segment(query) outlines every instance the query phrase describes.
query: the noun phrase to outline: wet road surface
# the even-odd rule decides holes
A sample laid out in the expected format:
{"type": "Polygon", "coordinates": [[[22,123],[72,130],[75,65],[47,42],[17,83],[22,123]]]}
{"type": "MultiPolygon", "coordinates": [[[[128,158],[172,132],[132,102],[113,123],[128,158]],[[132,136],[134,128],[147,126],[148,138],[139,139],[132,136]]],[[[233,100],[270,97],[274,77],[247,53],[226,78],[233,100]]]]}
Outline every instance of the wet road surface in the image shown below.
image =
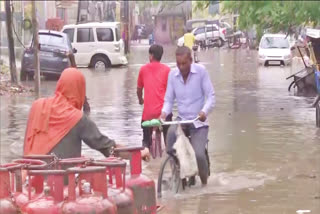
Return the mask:
{"type": "MultiPolygon", "coordinates": [[[[311,210],[311,213],[320,213],[320,153],[319,144],[320,130],[315,127],[315,109],[311,108],[312,98],[294,96],[293,92],[286,91],[289,83],[285,78],[302,68],[301,62],[294,60],[292,66],[284,67],[262,67],[257,65],[257,51],[243,50],[214,49],[207,52],[201,52],[199,58],[208,70],[216,91],[217,105],[210,117],[209,146],[209,153],[211,164],[211,174],[207,188],[201,188],[199,179],[196,186],[188,189],[174,196],[168,196],[158,201],[165,206],[160,213],[181,214],[215,213],[220,214],[232,214],[236,213],[249,214],[285,214],[294,213],[298,210],[311,210]]],[[[132,49],[129,66],[113,68],[105,72],[99,72],[86,69],[82,69],[87,81],[87,93],[91,107],[91,117],[97,124],[101,131],[118,142],[133,145],[141,145],[142,135],[140,124],[142,109],[136,97],[136,81],[140,66],[148,61],[147,46],[137,46],[132,49]]],[[[33,97],[17,97],[0,97],[1,129],[0,154],[2,163],[17,157],[22,154],[22,147],[27,116],[33,97]]],[[[144,173],[156,180],[161,161],[152,161],[144,166],[144,173]]],[[[171,67],[175,67],[174,52],[174,47],[166,47],[163,61],[171,67]]],[[[56,81],[45,81],[42,85],[42,95],[47,96],[53,94],[56,81]]],[[[83,150],[84,155],[98,158],[103,156],[84,145],[83,150]]]]}

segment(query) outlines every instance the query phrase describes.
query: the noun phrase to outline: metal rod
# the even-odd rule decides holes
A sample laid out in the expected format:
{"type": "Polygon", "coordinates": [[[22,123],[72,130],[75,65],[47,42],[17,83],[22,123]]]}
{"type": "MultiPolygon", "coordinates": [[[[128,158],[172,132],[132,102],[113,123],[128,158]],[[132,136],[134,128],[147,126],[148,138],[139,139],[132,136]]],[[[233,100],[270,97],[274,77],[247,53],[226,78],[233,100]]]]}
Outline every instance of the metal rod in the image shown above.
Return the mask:
{"type": "Polygon", "coordinates": [[[15,55],[14,38],[13,40],[12,24],[13,20],[12,19],[11,2],[11,1],[7,0],[9,1],[5,1],[6,20],[8,46],[9,54],[10,73],[11,77],[11,82],[15,84],[19,83],[18,82],[17,77],[16,60],[15,55]]]}
{"type": "Polygon", "coordinates": [[[305,62],[304,58],[298,45],[297,47],[299,52],[305,67],[307,68],[307,66],[305,62]]]}
{"type": "Polygon", "coordinates": [[[175,121],[161,121],[161,125],[171,125],[186,124],[190,124],[194,122],[200,118],[198,117],[192,120],[175,121]]]}
{"type": "Polygon", "coordinates": [[[303,69],[296,73],[291,75],[292,76],[290,76],[285,79],[289,79],[295,76],[295,75],[300,73],[306,70],[306,68],[303,68],[303,69]]]}

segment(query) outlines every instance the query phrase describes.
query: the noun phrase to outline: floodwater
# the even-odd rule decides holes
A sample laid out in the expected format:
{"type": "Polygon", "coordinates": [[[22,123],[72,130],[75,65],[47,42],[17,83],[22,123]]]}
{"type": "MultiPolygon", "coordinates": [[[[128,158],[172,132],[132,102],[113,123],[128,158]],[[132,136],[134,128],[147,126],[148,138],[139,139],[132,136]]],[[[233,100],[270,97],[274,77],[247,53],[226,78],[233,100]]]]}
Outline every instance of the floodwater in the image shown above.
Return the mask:
{"type": "MultiPolygon", "coordinates": [[[[210,118],[209,145],[209,153],[211,164],[211,174],[207,187],[201,188],[199,179],[196,186],[181,192],[174,196],[166,196],[157,202],[164,206],[160,213],[177,214],[196,214],[203,213],[226,214],[292,214],[300,210],[308,210],[316,214],[320,213],[320,140],[320,130],[315,127],[315,109],[310,107],[313,99],[294,96],[293,92],[287,92],[288,83],[286,77],[302,68],[302,64],[298,59],[294,59],[292,66],[284,67],[263,67],[257,65],[257,52],[249,50],[230,50],[221,48],[199,53],[200,60],[208,70],[216,91],[217,104],[210,118]]],[[[105,72],[99,72],[86,69],[82,69],[87,81],[87,93],[92,110],[91,116],[103,133],[114,139],[118,142],[130,145],[141,145],[142,135],[140,124],[142,108],[138,103],[136,96],[136,82],[140,66],[148,61],[148,46],[141,45],[133,47],[129,66],[113,68],[105,72]]],[[[27,116],[33,97],[17,97],[0,97],[1,129],[0,154],[2,163],[17,157],[22,154],[22,146],[27,116]]],[[[153,161],[143,165],[144,173],[156,180],[160,165],[160,161],[153,161]]],[[[171,67],[175,66],[174,47],[166,47],[163,61],[171,67]]],[[[42,96],[52,95],[55,87],[55,81],[44,81],[42,87],[42,96]]],[[[94,152],[84,145],[83,150],[84,155],[98,158],[102,157],[98,152],[94,152]]]]}

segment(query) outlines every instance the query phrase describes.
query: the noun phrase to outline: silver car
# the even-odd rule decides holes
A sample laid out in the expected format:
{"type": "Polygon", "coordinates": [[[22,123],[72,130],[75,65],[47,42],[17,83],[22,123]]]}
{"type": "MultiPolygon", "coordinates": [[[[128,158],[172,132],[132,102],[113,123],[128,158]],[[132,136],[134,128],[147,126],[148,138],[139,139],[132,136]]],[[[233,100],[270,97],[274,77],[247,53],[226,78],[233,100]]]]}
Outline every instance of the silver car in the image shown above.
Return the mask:
{"type": "MultiPolygon", "coordinates": [[[[75,59],[73,54],[77,51],[71,47],[71,43],[68,37],[65,33],[55,31],[47,30],[42,30],[38,32],[39,38],[39,44],[40,52],[39,50],[40,69],[41,75],[44,75],[46,77],[51,77],[58,78],[63,70],[68,67],[72,66],[72,59],[75,59]]],[[[33,46],[34,44],[32,40],[30,47],[24,50],[21,66],[20,80],[23,81],[27,79],[33,79],[34,75],[34,51],[33,46]]]]}

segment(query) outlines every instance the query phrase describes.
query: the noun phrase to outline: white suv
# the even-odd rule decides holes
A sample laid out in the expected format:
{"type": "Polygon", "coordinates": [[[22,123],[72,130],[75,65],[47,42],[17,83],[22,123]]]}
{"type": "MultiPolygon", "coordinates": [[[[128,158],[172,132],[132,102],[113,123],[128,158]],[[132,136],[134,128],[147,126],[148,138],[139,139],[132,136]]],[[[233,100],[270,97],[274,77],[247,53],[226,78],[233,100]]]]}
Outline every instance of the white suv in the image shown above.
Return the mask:
{"type": "MultiPolygon", "coordinates": [[[[218,25],[214,24],[212,25],[208,25],[195,28],[192,32],[194,35],[197,41],[204,41],[206,37],[208,38],[212,38],[219,39],[218,42],[219,42],[218,46],[221,47],[224,43],[226,41],[225,37],[226,33],[226,28],[218,27],[218,25]]],[[[184,36],[182,36],[182,37],[178,39],[177,45],[179,46],[183,46],[184,44],[184,36]]]]}
{"type": "Polygon", "coordinates": [[[75,54],[75,59],[77,66],[84,67],[93,67],[97,69],[102,69],[108,67],[112,65],[123,65],[128,63],[127,59],[124,53],[124,43],[120,36],[120,23],[116,22],[101,22],[99,23],[90,23],[71,25],[65,25],[62,30],[62,32],[66,33],[71,41],[72,45],[77,51],[75,54]]]}

